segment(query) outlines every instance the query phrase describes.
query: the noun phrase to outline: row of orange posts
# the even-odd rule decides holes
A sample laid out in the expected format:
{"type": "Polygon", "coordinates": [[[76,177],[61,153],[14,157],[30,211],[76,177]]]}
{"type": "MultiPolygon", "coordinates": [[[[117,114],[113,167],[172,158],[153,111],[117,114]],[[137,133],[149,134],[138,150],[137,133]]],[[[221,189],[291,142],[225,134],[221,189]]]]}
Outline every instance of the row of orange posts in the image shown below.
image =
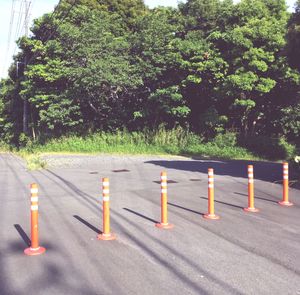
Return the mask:
{"type": "MultiPolygon", "coordinates": [[[[36,183],[31,184],[31,246],[23,251],[27,255],[37,255],[42,254],[47,250],[43,247],[39,246],[38,229],[38,188],[36,183]]],[[[102,178],[102,189],[103,197],[102,201],[103,215],[103,232],[97,236],[99,240],[113,240],[117,238],[110,230],[110,209],[109,203],[110,199],[109,194],[109,178],[102,178]]],[[[167,173],[162,171],[161,176],[161,222],[154,225],[161,229],[171,229],[175,226],[168,222],[167,199],[167,173]]],[[[208,169],[208,212],[203,217],[207,219],[216,220],[221,218],[215,214],[214,205],[214,170],[211,168],[208,169]]],[[[248,207],[244,208],[244,211],[254,213],[260,211],[254,205],[254,171],[252,165],[248,165],[248,207]]],[[[283,197],[279,204],[283,206],[294,206],[289,200],[289,190],[288,163],[284,162],[283,165],[283,197]]]]}

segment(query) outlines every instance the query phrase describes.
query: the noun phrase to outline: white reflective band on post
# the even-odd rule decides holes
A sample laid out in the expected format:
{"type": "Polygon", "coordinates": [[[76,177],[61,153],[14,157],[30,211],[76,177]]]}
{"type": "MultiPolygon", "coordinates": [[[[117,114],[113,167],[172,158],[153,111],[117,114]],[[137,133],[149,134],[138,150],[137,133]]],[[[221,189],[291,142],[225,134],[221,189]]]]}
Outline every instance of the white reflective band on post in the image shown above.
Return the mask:
{"type": "Polygon", "coordinates": [[[103,194],[109,194],[109,189],[103,189],[103,194]]]}
{"type": "Polygon", "coordinates": [[[249,174],[248,175],[249,178],[253,178],[255,176],[251,173],[249,174]]]}
{"type": "Polygon", "coordinates": [[[283,165],[284,170],[285,169],[288,169],[288,165],[283,165]]]}
{"type": "Polygon", "coordinates": [[[214,178],[209,178],[208,181],[209,182],[213,183],[214,182],[214,178]]]}
{"type": "Polygon", "coordinates": [[[163,175],[161,176],[161,180],[167,180],[167,176],[163,175]]]}
{"type": "Polygon", "coordinates": [[[37,211],[38,209],[38,205],[32,205],[31,207],[31,211],[37,211]]]}
{"type": "Polygon", "coordinates": [[[212,184],[208,184],[209,189],[210,188],[214,188],[214,185],[212,184]]]}
{"type": "Polygon", "coordinates": [[[105,186],[109,186],[109,182],[103,182],[102,185],[105,186]]]}
{"type": "Polygon", "coordinates": [[[248,168],[248,172],[253,172],[253,168],[248,168]]]}
{"type": "Polygon", "coordinates": [[[163,187],[167,187],[167,183],[165,182],[161,182],[161,186],[163,187]]]}
{"type": "Polygon", "coordinates": [[[283,178],[284,180],[288,180],[288,176],[286,175],[284,175],[283,178]]]}
{"type": "Polygon", "coordinates": [[[103,200],[104,202],[109,201],[109,197],[105,196],[107,197],[103,197],[103,200]]]}
{"type": "Polygon", "coordinates": [[[288,174],[288,170],[284,170],[283,173],[284,174],[288,174]]]}
{"type": "Polygon", "coordinates": [[[161,193],[167,193],[167,189],[161,189],[161,193]]]}
{"type": "Polygon", "coordinates": [[[213,176],[214,175],[212,171],[209,171],[208,174],[209,176],[213,176]]]}
{"type": "Polygon", "coordinates": [[[34,194],[38,193],[38,188],[31,188],[31,193],[34,194]]]}
{"type": "Polygon", "coordinates": [[[249,179],[248,182],[249,183],[254,183],[254,180],[253,179],[249,179]]]}
{"type": "Polygon", "coordinates": [[[38,202],[38,197],[31,197],[31,202],[38,202]]]}

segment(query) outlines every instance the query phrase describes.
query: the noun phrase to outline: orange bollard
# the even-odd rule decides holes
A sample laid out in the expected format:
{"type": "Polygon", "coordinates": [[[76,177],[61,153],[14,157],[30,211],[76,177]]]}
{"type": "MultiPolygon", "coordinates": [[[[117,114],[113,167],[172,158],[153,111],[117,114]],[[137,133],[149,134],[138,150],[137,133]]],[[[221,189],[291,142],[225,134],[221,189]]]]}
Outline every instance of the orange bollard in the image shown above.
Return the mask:
{"type": "Polygon", "coordinates": [[[288,176],[289,169],[288,164],[289,163],[285,162],[283,164],[283,197],[282,201],[278,202],[280,205],[285,206],[293,206],[293,203],[289,202],[289,174],[288,176]]]}
{"type": "Polygon", "coordinates": [[[104,178],[102,179],[103,197],[103,233],[98,235],[98,239],[103,240],[112,240],[116,239],[116,236],[110,232],[110,217],[109,198],[109,180],[108,178],[104,178]]]}
{"type": "Polygon", "coordinates": [[[214,170],[211,168],[209,168],[208,171],[208,213],[203,216],[204,218],[209,219],[214,219],[212,220],[220,219],[220,217],[219,216],[215,214],[214,209],[214,170]]]}
{"type": "Polygon", "coordinates": [[[169,223],[168,222],[167,202],[167,176],[166,172],[162,172],[161,175],[161,222],[156,224],[155,226],[159,228],[166,229],[170,229],[174,227],[174,225],[169,223]]]}
{"type": "Polygon", "coordinates": [[[248,207],[243,209],[244,211],[249,212],[259,212],[259,209],[255,208],[254,205],[254,174],[253,167],[252,165],[248,165],[248,207]]]}
{"type": "Polygon", "coordinates": [[[24,252],[25,254],[30,256],[43,254],[46,250],[44,247],[40,247],[39,245],[38,232],[38,189],[37,184],[33,183],[32,185],[31,183],[31,245],[30,247],[25,249],[24,252]]]}

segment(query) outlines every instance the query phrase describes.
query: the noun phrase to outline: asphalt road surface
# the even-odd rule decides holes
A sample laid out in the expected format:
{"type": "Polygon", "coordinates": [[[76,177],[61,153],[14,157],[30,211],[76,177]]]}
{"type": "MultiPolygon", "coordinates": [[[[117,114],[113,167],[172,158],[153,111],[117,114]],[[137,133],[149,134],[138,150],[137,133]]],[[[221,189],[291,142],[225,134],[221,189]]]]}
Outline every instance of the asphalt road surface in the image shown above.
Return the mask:
{"type": "Polygon", "coordinates": [[[23,160],[9,154],[0,154],[0,194],[1,198],[0,217],[0,294],[52,294],[121,294],[163,295],[208,294],[300,294],[300,199],[299,190],[290,188],[290,199],[296,205],[288,208],[277,205],[282,195],[282,186],[278,183],[282,178],[282,165],[273,163],[249,163],[242,161],[216,161],[181,158],[106,156],[59,156],[47,158],[51,166],[47,169],[33,172],[27,171],[23,160]],[[48,249],[44,255],[31,257],[24,255],[23,251],[30,243],[30,201],[29,184],[34,182],[39,185],[39,223],[40,245],[48,249]],[[100,241],[95,237],[102,230],[101,177],[110,177],[111,207],[111,229],[117,236],[116,241],[100,241]],[[160,187],[159,180],[161,171],[168,171],[168,203],[169,221],[176,226],[171,230],[160,230],[153,225],[160,220],[160,187]],[[207,168],[215,168],[215,209],[221,219],[217,221],[203,219],[202,214],[207,212],[207,168]],[[262,210],[258,213],[246,213],[241,209],[247,206],[247,164],[254,164],[255,186],[255,206],[262,210]]]}

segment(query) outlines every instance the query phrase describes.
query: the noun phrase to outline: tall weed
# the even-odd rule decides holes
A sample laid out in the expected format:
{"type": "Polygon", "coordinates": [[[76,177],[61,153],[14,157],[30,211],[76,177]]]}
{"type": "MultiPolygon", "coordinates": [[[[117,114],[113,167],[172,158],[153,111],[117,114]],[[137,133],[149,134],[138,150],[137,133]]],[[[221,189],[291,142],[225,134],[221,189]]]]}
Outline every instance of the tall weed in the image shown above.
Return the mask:
{"type": "Polygon", "coordinates": [[[235,142],[236,138],[234,134],[227,134],[217,137],[213,143],[203,143],[203,138],[181,127],[170,130],[165,129],[162,125],[155,131],[145,130],[141,132],[130,132],[126,130],[118,131],[114,133],[106,132],[100,132],[83,137],[74,135],[50,140],[44,144],[35,143],[30,145],[30,152],[37,153],[50,153],[54,152],[63,153],[108,153],[131,154],[171,154],[178,155],[182,154],[231,159],[256,159],[253,154],[249,153],[245,148],[240,148],[235,146],[235,142]]]}

